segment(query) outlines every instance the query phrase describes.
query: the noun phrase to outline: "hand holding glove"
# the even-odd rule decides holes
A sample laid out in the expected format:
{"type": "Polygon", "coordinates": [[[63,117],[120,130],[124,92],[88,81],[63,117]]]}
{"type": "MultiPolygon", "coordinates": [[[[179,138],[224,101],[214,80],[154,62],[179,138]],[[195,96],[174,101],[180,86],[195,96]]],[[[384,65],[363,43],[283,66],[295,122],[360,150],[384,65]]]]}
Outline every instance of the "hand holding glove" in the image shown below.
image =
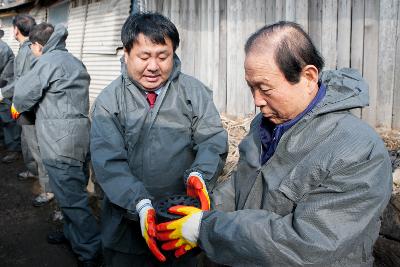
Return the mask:
{"type": "Polygon", "coordinates": [[[17,120],[19,118],[20,114],[15,108],[13,103],[10,109],[12,119],[17,120]]]}
{"type": "Polygon", "coordinates": [[[188,196],[195,197],[199,199],[201,204],[201,210],[210,210],[210,200],[205,183],[200,172],[191,172],[187,180],[187,194],[188,196]]]}
{"type": "Polygon", "coordinates": [[[158,260],[162,262],[166,261],[166,257],[161,253],[157,246],[155,238],[156,238],[156,213],[149,199],[142,199],[136,206],[136,210],[138,211],[140,219],[140,224],[142,235],[146,242],[149,248],[152,253],[158,260]]]}
{"type": "Polygon", "coordinates": [[[183,255],[188,251],[196,247],[200,229],[200,224],[202,216],[202,210],[195,207],[187,206],[174,206],[168,209],[169,213],[185,216],[179,219],[157,225],[157,239],[161,241],[167,241],[160,247],[164,250],[175,250],[175,257],[179,257],[183,255]]]}

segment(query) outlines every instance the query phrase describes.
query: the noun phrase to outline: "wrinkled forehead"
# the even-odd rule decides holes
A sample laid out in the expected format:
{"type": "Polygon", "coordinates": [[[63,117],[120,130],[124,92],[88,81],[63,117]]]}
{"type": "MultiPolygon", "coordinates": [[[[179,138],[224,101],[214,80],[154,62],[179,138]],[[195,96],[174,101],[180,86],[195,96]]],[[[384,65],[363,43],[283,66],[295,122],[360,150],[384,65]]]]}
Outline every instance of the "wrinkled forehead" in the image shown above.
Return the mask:
{"type": "Polygon", "coordinates": [[[245,58],[244,65],[246,80],[250,80],[254,79],[259,76],[264,76],[268,77],[281,76],[281,72],[275,62],[272,52],[268,51],[263,52],[250,52],[246,54],[245,58]]]}

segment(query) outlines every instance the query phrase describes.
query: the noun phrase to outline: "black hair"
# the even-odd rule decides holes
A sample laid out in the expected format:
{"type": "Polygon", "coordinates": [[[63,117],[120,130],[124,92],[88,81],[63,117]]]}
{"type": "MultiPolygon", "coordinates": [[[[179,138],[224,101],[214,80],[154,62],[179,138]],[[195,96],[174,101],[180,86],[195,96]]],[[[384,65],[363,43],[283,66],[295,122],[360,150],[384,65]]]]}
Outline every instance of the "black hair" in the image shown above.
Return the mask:
{"type": "Polygon", "coordinates": [[[245,53],[248,54],[254,46],[260,44],[261,41],[267,42],[271,39],[275,38],[277,42],[271,42],[274,48],[274,56],[275,62],[280,70],[284,75],[287,81],[293,84],[299,82],[301,72],[304,66],[309,65],[314,65],[320,73],[324,65],[324,60],[323,58],[315,47],[309,35],[303,30],[299,24],[293,22],[281,21],[274,24],[264,26],[249,37],[245,45],[245,53]]]}
{"type": "Polygon", "coordinates": [[[14,17],[12,21],[13,26],[17,28],[21,33],[23,36],[28,37],[32,29],[36,24],[36,23],[35,19],[31,16],[27,14],[19,14],[14,17]]]}
{"type": "Polygon", "coordinates": [[[121,33],[121,39],[124,47],[129,53],[132,48],[134,43],[137,41],[139,34],[142,34],[151,40],[154,44],[166,44],[165,38],[168,38],[172,41],[173,49],[175,52],[179,45],[180,40],[178,31],[173,23],[167,18],[159,13],[154,13],[150,12],[148,13],[137,13],[129,16],[125,22],[122,28],[121,33]]]}
{"type": "Polygon", "coordinates": [[[4,31],[2,30],[0,30],[0,38],[3,38],[4,36],[4,31]]]}
{"type": "Polygon", "coordinates": [[[42,22],[34,27],[29,35],[29,40],[33,43],[37,42],[43,46],[45,45],[54,31],[54,27],[53,25],[48,23],[42,22]]]}

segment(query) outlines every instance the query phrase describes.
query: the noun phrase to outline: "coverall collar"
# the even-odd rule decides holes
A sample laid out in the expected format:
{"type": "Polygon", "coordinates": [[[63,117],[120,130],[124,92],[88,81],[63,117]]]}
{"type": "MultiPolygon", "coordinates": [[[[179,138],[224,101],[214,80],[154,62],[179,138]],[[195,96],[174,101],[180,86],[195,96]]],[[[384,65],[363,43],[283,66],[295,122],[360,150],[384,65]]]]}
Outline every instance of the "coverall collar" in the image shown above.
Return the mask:
{"type": "Polygon", "coordinates": [[[43,54],[50,52],[54,50],[63,50],[67,51],[65,42],[68,36],[68,32],[64,25],[60,25],[62,24],[57,24],[54,29],[54,31],[47,42],[43,48],[43,54]]]}

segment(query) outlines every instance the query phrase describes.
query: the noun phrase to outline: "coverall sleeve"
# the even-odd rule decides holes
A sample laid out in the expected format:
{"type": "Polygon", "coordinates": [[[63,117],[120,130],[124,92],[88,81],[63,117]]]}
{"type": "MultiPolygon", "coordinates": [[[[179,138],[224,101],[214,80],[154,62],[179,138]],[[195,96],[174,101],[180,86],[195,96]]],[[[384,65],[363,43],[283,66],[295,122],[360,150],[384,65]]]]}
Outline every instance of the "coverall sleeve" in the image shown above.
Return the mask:
{"type": "Polygon", "coordinates": [[[46,90],[48,90],[50,84],[56,81],[61,78],[64,74],[62,67],[57,66],[47,63],[38,63],[36,66],[24,75],[19,78],[15,83],[15,88],[13,100],[14,106],[19,113],[22,113],[31,110],[41,99],[46,90]]]}
{"type": "Polygon", "coordinates": [[[13,81],[13,62],[14,61],[13,56],[11,53],[6,53],[6,51],[1,51],[0,54],[0,81],[1,85],[0,86],[4,86],[13,81]]]}
{"type": "Polygon", "coordinates": [[[6,51],[0,50],[0,73],[2,73],[7,64],[9,60],[9,55],[6,51]]]}
{"type": "Polygon", "coordinates": [[[192,139],[194,143],[194,149],[196,152],[196,157],[190,169],[185,172],[185,178],[193,171],[198,171],[202,173],[208,189],[212,189],[215,185],[216,181],[224,166],[228,150],[228,137],[226,132],[222,125],[220,116],[216,108],[212,99],[212,94],[210,90],[206,89],[206,93],[198,98],[198,105],[194,109],[194,114],[192,130],[193,134],[192,139]]]}
{"type": "Polygon", "coordinates": [[[8,98],[12,98],[14,93],[15,80],[12,81],[2,88],[1,87],[1,92],[3,96],[3,97],[8,98]]]}
{"type": "MultiPolygon", "coordinates": [[[[368,236],[369,224],[378,220],[391,195],[391,182],[390,161],[384,151],[374,155],[373,148],[363,148],[365,157],[356,162],[346,162],[345,158],[338,161],[337,165],[322,183],[300,198],[292,213],[282,216],[269,211],[248,209],[225,213],[221,211],[212,211],[204,213],[200,229],[199,244],[210,259],[218,263],[236,266],[251,266],[255,265],[266,266],[325,266],[340,259],[348,254],[360,240],[364,240],[368,236]]],[[[290,191],[286,191],[289,198],[293,198],[290,191]]]]}
{"type": "Polygon", "coordinates": [[[13,98],[14,93],[16,84],[20,77],[24,75],[29,72],[26,70],[30,70],[32,63],[36,60],[31,52],[30,48],[26,48],[21,51],[22,50],[20,50],[17,56],[14,60],[14,77],[13,81],[8,84],[3,88],[2,89],[2,93],[4,97],[9,98],[13,98]]]}
{"type": "Polygon", "coordinates": [[[110,111],[98,98],[92,110],[91,142],[90,146],[92,163],[94,168],[97,180],[107,197],[112,203],[130,211],[136,211],[136,204],[141,200],[145,198],[151,199],[150,195],[141,181],[131,173],[128,161],[128,156],[123,136],[122,128],[117,118],[115,113],[110,111]]]}

